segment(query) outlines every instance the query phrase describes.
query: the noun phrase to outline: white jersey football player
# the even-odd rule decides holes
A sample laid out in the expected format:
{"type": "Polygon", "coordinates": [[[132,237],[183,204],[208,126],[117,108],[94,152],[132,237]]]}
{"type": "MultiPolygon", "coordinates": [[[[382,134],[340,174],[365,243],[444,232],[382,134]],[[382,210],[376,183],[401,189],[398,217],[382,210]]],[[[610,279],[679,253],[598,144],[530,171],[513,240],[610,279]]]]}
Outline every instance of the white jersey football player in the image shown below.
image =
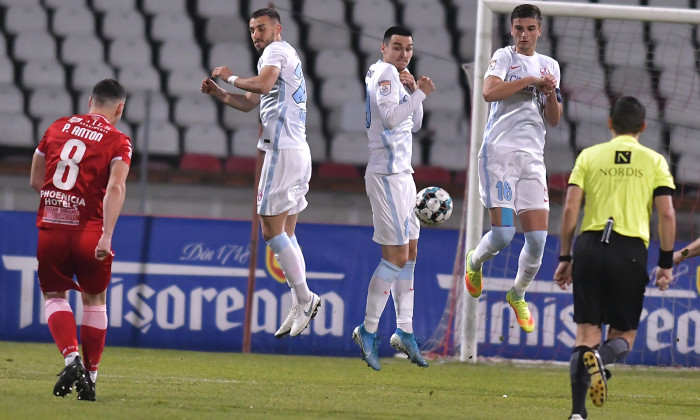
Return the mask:
{"type": "Polygon", "coordinates": [[[306,87],[301,62],[294,48],[281,39],[280,15],[273,8],[264,8],[252,13],[249,25],[251,37],[256,49],[263,52],[258,62],[258,75],[250,78],[237,77],[227,66],[216,67],[210,78],[202,80],[201,91],[211,95],[233,108],[247,112],[260,105],[260,116],[263,128],[257,148],[265,153],[257,194],[257,211],[261,217],[262,235],[273,252],[286,277],[292,293],[292,308],[274,336],[282,337],[288,334],[295,336],[301,333],[315,316],[321,302],[319,296],[309,290],[306,280],[304,258],[295,235],[295,228],[299,213],[308,206],[304,195],[308,192],[311,173],[311,156],[305,133],[306,107],[306,87]],[[247,92],[245,95],[228,93],[213,81],[217,77],[247,92]]]}
{"type": "Polygon", "coordinates": [[[412,133],[420,129],[423,116],[422,101],[435,89],[432,81],[424,76],[416,81],[407,68],[413,53],[412,33],[402,27],[391,27],[385,33],[381,47],[382,59],[370,67],[365,79],[366,85],[366,125],[369,144],[369,160],[365,175],[366,190],[372,207],[374,231],[373,240],[381,245],[382,258],[369,283],[364,323],[354,329],[353,338],[362,350],[362,357],[375,371],[380,369],[377,348],[377,331],[380,318],[391,292],[396,310],[397,328],[390,341],[392,347],[407,354],[411,362],[426,368],[427,363],[420,354],[413,332],[414,271],[419,233],[419,223],[413,211],[415,203],[416,188],[412,175],[411,159],[412,153],[412,133]]]}
{"type": "Polygon", "coordinates": [[[545,166],[543,158],[545,135],[545,122],[553,127],[558,124],[562,110],[561,97],[559,89],[560,71],[558,63],[552,58],[536,53],[535,48],[542,30],[540,10],[535,6],[524,4],[516,7],[511,14],[511,32],[515,45],[499,49],[495,52],[485,75],[483,94],[485,100],[492,103],[479,158],[479,184],[482,203],[488,208],[492,227],[476,247],[467,254],[465,284],[472,297],[478,297],[482,290],[482,264],[492,258],[510,243],[515,233],[513,214],[517,214],[524,229],[525,244],[519,256],[519,263],[514,285],[507,293],[506,299],[513,309],[520,327],[528,333],[534,331],[534,320],[524,299],[524,294],[540,267],[547,237],[549,208],[545,166]]]}

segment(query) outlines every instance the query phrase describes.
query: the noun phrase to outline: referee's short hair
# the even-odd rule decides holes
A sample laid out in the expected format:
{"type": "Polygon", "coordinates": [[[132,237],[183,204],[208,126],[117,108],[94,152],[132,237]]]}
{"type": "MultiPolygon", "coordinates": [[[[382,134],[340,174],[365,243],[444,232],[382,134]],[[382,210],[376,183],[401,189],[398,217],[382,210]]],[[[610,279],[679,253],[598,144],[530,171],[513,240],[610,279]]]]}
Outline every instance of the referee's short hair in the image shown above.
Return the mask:
{"type": "Polygon", "coordinates": [[[612,127],[616,134],[620,135],[625,134],[636,134],[640,132],[645,121],[646,109],[635,97],[625,96],[617,99],[613,104],[610,111],[610,116],[612,123],[612,127]]]}

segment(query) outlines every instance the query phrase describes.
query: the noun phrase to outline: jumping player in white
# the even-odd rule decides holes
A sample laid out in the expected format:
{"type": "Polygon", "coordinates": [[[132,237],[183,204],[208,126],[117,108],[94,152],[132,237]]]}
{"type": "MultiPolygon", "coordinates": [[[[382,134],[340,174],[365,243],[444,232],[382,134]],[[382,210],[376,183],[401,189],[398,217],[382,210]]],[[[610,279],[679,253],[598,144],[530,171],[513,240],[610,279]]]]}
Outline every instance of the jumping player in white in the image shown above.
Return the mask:
{"type": "Polygon", "coordinates": [[[524,230],[525,244],[521,251],[514,285],[507,293],[506,300],[514,310],[518,323],[523,330],[529,333],[534,330],[534,321],[523,296],[540,268],[548,230],[549,202],[544,161],[545,123],[555,127],[559,122],[562,111],[561,96],[559,89],[560,69],[556,60],[535,52],[537,41],[542,32],[542,17],[538,7],[527,4],[516,6],[511,15],[511,32],[515,45],[499,49],[495,52],[485,75],[483,94],[485,100],[492,103],[479,157],[479,182],[481,201],[489,211],[492,228],[481,240],[475,249],[469,251],[466,257],[466,287],[471,296],[478,297],[482,291],[482,265],[508,246],[515,234],[513,211],[517,214],[524,230]]]}
{"type": "Polygon", "coordinates": [[[412,210],[415,204],[416,188],[412,175],[411,159],[412,153],[412,132],[418,131],[422,124],[423,113],[422,102],[434,89],[432,81],[423,75],[417,82],[407,69],[413,53],[412,33],[402,27],[391,27],[385,32],[381,46],[382,60],[371,65],[365,79],[367,93],[366,106],[366,124],[370,154],[365,176],[366,190],[372,207],[374,231],[373,240],[381,245],[382,258],[369,283],[364,323],[355,328],[352,337],[362,350],[362,357],[372,369],[380,370],[377,331],[380,318],[391,292],[396,310],[397,328],[390,340],[391,347],[405,353],[413,363],[423,367],[429,366],[420,353],[413,333],[414,273],[419,233],[419,222],[412,210]]]}
{"type": "Polygon", "coordinates": [[[258,76],[246,78],[235,76],[227,66],[214,68],[211,77],[202,80],[201,91],[211,95],[233,108],[247,112],[260,105],[260,113],[263,129],[257,148],[265,152],[257,197],[257,211],[261,217],[262,235],[275,255],[291,289],[293,301],[292,308],[275,335],[279,337],[299,335],[315,316],[321,303],[319,296],[309,290],[306,280],[304,258],[295,235],[295,228],[299,213],[308,206],[304,195],[308,192],[311,173],[311,157],[305,134],[306,106],[306,87],[301,62],[294,48],[281,38],[280,16],[273,8],[263,8],[253,13],[250,20],[250,32],[255,48],[263,53],[258,62],[258,76]],[[217,77],[249,93],[244,95],[228,93],[213,81],[217,77]]]}

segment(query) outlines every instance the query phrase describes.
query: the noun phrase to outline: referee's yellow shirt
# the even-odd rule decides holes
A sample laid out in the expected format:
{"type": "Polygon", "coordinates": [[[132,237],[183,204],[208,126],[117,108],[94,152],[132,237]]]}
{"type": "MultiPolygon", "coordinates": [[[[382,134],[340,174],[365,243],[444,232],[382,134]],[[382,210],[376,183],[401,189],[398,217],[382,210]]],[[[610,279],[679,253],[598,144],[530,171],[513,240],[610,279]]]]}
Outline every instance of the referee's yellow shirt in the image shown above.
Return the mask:
{"type": "Polygon", "coordinates": [[[608,217],[614,217],[613,230],[621,235],[643,239],[647,248],[649,243],[649,230],[654,190],[659,187],[668,187],[676,189],[666,161],[662,155],[651,149],[640,144],[633,136],[621,135],[609,141],[585,149],[579,154],[568,182],[583,188],[585,198],[584,213],[581,231],[592,231],[603,230],[608,217]]]}

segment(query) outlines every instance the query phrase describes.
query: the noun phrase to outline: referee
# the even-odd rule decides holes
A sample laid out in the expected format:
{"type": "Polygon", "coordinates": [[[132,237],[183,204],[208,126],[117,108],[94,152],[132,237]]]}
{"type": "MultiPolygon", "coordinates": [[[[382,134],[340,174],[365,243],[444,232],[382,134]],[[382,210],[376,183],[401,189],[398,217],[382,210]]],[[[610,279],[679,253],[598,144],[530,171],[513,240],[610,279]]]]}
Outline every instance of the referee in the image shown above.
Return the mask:
{"type": "Polygon", "coordinates": [[[608,125],[614,136],[612,140],[584,149],[577,158],[569,180],[560,231],[561,250],[554,280],[564,290],[573,280],[574,320],[577,324],[575,347],[570,360],[570,373],[572,393],[572,419],[587,419],[585,404],[587,389],[595,406],[602,407],[607,396],[607,377],[609,373],[603,365],[618,361],[629,352],[634,342],[643,306],[645,287],[648,282],[647,265],[647,249],[649,242],[649,228],[653,202],[659,214],[660,249],[656,271],[656,286],[662,291],[667,289],[672,279],[673,251],[675,236],[675,213],[672,202],[672,194],[675,186],[666,161],[662,155],[640,144],[638,138],[646,127],[644,106],[635,97],[621,97],[612,104],[608,125]],[[573,257],[570,252],[581,205],[585,196],[585,201],[581,232],[575,243],[573,257]],[[601,344],[602,324],[609,324],[607,340],[601,344]]]}

